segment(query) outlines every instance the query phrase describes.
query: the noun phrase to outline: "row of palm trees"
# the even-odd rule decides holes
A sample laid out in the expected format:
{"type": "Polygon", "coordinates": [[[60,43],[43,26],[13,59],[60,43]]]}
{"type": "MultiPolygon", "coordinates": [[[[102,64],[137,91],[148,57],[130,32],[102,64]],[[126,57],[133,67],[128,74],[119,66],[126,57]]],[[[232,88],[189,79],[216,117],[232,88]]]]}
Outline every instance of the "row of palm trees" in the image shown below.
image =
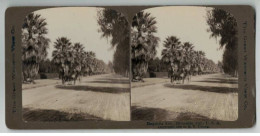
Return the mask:
{"type": "MultiPolygon", "coordinates": [[[[219,72],[223,69],[226,74],[227,69],[231,69],[230,71],[234,70],[232,62],[227,62],[231,57],[229,52],[229,57],[224,57],[228,55],[224,54],[223,59],[223,66],[221,67],[217,66],[212,60],[206,59],[204,51],[195,51],[193,46],[190,42],[181,43],[177,37],[173,36],[170,36],[165,39],[164,44],[164,49],[161,54],[163,62],[167,64],[171,72],[175,79],[183,79],[187,76],[194,75],[219,72]]],[[[141,11],[135,15],[132,22],[131,33],[131,51],[132,73],[132,81],[143,81],[143,78],[147,72],[148,68],[148,63],[152,61],[155,57],[157,53],[157,49],[158,45],[160,39],[154,35],[157,33],[156,18],[152,16],[147,12],[141,11]]],[[[215,19],[213,17],[209,19],[215,19]]],[[[236,61],[234,58],[234,64],[236,61]]]]}
{"type": "Polygon", "coordinates": [[[191,75],[197,75],[204,74],[215,73],[220,71],[219,67],[211,60],[207,59],[205,56],[205,52],[201,51],[198,51],[194,50],[194,46],[191,43],[187,42],[181,43],[181,42],[178,37],[173,36],[170,36],[165,39],[163,46],[164,46],[164,48],[161,53],[162,57],[162,61],[166,63],[169,67],[168,72],[170,78],[171,76],[171,82],[174,82],[174,80],[181,80],[183,81],[183,83],[186,78],[190,80],[191,75]]]}
{"type": "MultiPolygon", "coordinates": [[[[52,62],[57,66],[58,70],[59,76],[62,80],[62,84],[68,81],[73,81],[73,79],[75,84],[76,79],[80,79],[80,77],[85,75],[100,74],[111,72],[111,68],[113,64],[107,65],[101,60],[97,59],[95,53],[91,51],[85,51],[83,44],[79,43],[72,44],[70,40],[66,37],[62,37],[57,39],[54,45],[55,50],[52,53],[52,58],[51,62],[52,62]]],[[[39,71],[39,67],[42,62],[43,64],[46,59],[48,54],[47,50],[49,47],[50,40],[45,36],[48,34],[47,23],[45,19],[38,14],[31,13],[26,16],[24,23],[22,27],[22,75],[23,82],[29,83],[34,82],[34,80],[37,76],[39,71]]]]}
{"type": "Polygon", "coordinates": [[[52,53],[53,60],[54,64],[58,67],[59,75],[59,76],[64,84],[67,81],[74,81],[74,85],[77,79],[80,79],[80,76],[96,74],[102,74],[108,72],[108,68],[105,63],[101,60],[97,60],[95,53],[91,51],[85,51],[84,48],[83,44],[79,43],[72,44],[69,39],[65,37],[60,37],[62,38],[58,38],[54,44],[55,49],[52,53]]]}
{"type": "MultiPolygon", "coordinates": [[[[143,11],[136,14],[133,19],[131,29],[129,29],[127,21],[123,15],[113,10],[106,9],[99,12],[97,21],[100,26],[99,32],[102,33],[102,37],[111,37],[111,46],[116,49],[112,66],[115,72],[125,76],[129,76],[129,49],[131,50],[131,62],[132,80],[141,81],[148,69],[148,63],[156,56],[158,44],[160,39],[155,35],[157,31],[156,20],[151,14],[143,11]],[[131,44],[131,48],[128,47],[129,40],[131,44]],[[131,32],[131,36],[129,35],[129,31],[131,32]]],[[[45,36],[48,32],[45,19],[34,13],[30,13],[25,19],[22,31],[22,46],[23,76],[23,80],[33,79],[38,74],[39,68],[39,63],[46,58],[50,40],[45,36]]],[[[214,9],[208,12],[207,21],[210,27],[209,32],[212,32],[212,37],[221,37],[220,43],[221,47],[226,49],[223,56],[222,67],[225,73],[237,75],[237,53],[236,22],[233,16],[221,10],[214,9]]],[[[177,63],[181,69],[183,67],[191,67],[195,72],[193,73],[202,73],[202,71],[215,71],[216,69],[212,61],[205,58],[205,55],[201,52],[193,51],[193,47],[190,47],[190,43],[185,43],[181,44],[176,37],[174,38],[171,36],[166,39],[167,47],[175,42],[182,46],[178,46],[171,52],[166,50],[162,53],[166,63],[177,63]],[[178,61],[170,57],[171,54],[175,54],[178,61]],[[195,58],[198,60],[202,60],[204,62],[197,63],[195,58]],[[188,55],[186,53],[191,49],[192,53],[188,55]],[[184,51],[178,53],[179,49],[184,51]],[[194,57],[196,56],[204,56],[204,57],[194,57]]],[[[82,51],[82,44],[76,42],[73,46],[67,38],[58,38],[55,46],[57,46],[57,50],[53,55],[59,52],[63,55],[67,55],[67,59],[56,57],[60,59],[55,59],[56,64],[60,67],[60,73],[65,73],[74,77],[75,73],[82,74],[84,70],[89,71],[93,71],[92,69],[85,65],[86,60],[74,59],[77,58],[85,58],[81,56],[88,56],[87,53],[77,53],[82,51]],[[70,46],[65,48],[68,53],[61,53],[63,52],[60,44],[69,44],[70,46]],[[77,52],[74,56],[72,52],[77,52]]],[[[66,77],[66,80],[71,80],[72,77],[66,77]]]]}

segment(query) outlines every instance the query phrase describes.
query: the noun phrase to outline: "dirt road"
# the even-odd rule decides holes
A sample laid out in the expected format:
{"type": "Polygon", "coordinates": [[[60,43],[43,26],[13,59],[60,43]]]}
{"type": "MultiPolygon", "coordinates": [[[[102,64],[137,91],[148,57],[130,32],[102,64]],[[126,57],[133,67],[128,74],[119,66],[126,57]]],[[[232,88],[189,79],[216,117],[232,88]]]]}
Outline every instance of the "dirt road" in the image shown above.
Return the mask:
{"type": "Polygon", "coordinates": [[[73,120],[77,121],[88,120],[107,120],[122,121],[126,121],[130,120],[130,87],[128,78],[124,78],[118,75],[112,74],[105,75],[100,75],[88,77],[84,77],[81,82],[74,85],[63,85],[59,82],[51,84],[45,86],[35,87],[35,85],[31,88],[27,85],[26,84],[27,89],[23,90],[22,95],[23,112],[23,116],[25,121],[68,121],[73,120]]]}
{"type": "Polygon", "coordinates": [[[205,75],[193,77],[191,83],[179,84],[174,85],[169,82],[133,88],[131,91],[131,102],[132,108],[131,112],[132,116],[132,120],[167,120],[171,121],[194,120],[216,120],[233,121],[237,119],[238,115],[238,89],[237,78],[232,78],[226,75],[222,74],[213,74],[209,75],[205,75]]]}

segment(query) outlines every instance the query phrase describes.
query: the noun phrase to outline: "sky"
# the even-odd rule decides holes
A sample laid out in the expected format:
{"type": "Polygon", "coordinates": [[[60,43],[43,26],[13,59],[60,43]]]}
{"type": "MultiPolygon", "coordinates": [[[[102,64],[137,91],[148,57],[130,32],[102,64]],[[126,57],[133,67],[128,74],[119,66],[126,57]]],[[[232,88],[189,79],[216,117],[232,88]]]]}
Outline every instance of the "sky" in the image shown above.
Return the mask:
{"type": "Polygon", "coordinates": [[[66,7],[64,8],[52,8],[35,11],[34,13],[39,14],[46,19],[48,32],[46,36],[51,40],[49,49],[48,50],[48,57],[46,58],[52,59],[52,52],[54,49],[54,43],[56,39],[63,36],[69,38],[73,44],[80,41],[84,46],[86,51],[94,51],[97,58],[102,60],[106,63],[113,60],[114,49],[112,49],[110,43],[109,39],[101,38],[101,33],[98,32],[99,27],[97,23],[97,11],[101,8],[81,7],[66,7]]]}
{"type": "MultiPolygon", "coordinates": [[[[101,33],[98,32],[99,27],[97,23],[97,11],[101,8],[83,7],[64,7],[62,8],[52,8],[35,11],[36,14],[40,14],[42,17],[46,19],[48,31],[47,37],[51,40],[50,47],[48,50],[48,58],[51,59],[52,51],[54,50],[53,45],[57,38],[64,36],[70,39],[72,43],[81,42],[84,46],[86,51],[94,51],[97,58],[102,60],[106,63],[113,60],[114,49],[112,49],[110,43],[109,39],[101,38],[101,33]]],[[[195,46],[194,50],[201,50],[205,52],[207,58],[212,60],[216,63],[222,60],[223,49],[219,49],[219,45],[218,41],[214,38],[210,38],[210,33],[206,31],[208,27],[206,20],[206,16],[207,8],[203,7],[181,6],[176,7],[171,6],[167,7],[163,7],[151,8],[144,11],[149,12],[152,16],[156,17],[158,31],[155,35],[160,38],[159,46],[157,49],[157,57],[161,58],[161,52],[163,48],[163,43],[167,36],[175,36],[179,38],[181,42],[190,42],[195,46]]]]}
{"type": "Polygon", "coordinates": [[[156,17],[157,24],[155,25],[158,27],[158,31],[156,35],[160,38],[159,46],[157,49],[157,57],[161,58],[161,52],[163,49],[163,43],[167,36],[175,36],[179,38],[182,43],[189,42],[193,44],[195,50],[201,50],[205,52],[207,58],[212,60],[216,63],[222,60],[223,49],[219,49],[219,42],[214,38],[210,38],[210,34],[211,33],[207,32],[208,26],[206,22],[206,14],[208,9],[204,7],[193,7],[182,6],[178,7],[160,7],[148,9],[143,11],[151,13],[152,16],[156,17]]]}

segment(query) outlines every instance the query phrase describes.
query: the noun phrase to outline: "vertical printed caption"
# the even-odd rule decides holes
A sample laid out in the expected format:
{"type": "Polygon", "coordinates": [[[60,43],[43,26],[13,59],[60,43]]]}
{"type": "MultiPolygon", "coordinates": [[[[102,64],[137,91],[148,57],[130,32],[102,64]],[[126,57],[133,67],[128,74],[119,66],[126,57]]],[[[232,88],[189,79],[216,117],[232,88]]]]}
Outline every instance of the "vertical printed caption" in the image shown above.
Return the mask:
{"type": "Polygon", "coordinates": [[[243,54],[244,52],[243,57],[243,78],[244,76],[243,80],[244,82],[243,97],[244,101],[243,102],[243,110],[246,111],[248,106],[247,95],[248,97],[248,90],[247,75],[247,21],[244,21],[242,25],[243,35],[243,54]]]}
{"type": "Polygon", "coordinates": [[[16,113],[17,109],[16,111],[17,106],[16,101],[16,81],[15,83],[16,75],[16,69],[15,54],[16,39],[15,36],[15,28],[16,27],[12,26],[11,31],[11,46],[12,62],[12,103],[13,101],[12,106],[12,113],[16,113]]]}

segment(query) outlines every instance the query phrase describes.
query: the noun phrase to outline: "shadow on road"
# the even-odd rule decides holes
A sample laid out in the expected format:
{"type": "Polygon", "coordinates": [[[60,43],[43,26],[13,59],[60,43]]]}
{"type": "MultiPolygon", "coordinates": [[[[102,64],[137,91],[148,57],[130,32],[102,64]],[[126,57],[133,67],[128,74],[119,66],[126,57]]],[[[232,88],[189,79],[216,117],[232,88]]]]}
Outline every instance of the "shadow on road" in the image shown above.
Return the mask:
{"type": "Polygon", "coordinates": [[[175,112],[170,112],[166,110],[158,108],[152,108],[142,107],[132,106],[131,109],[131,116],[132,120],[136,120],[153,121],[209,121],[209,120],[213,121],[215,119],[211,119],[207,117],[197,114],[189,112],[183,112],[179,113],[175,112]]]}
{"type": "Polygon", "coordinates": [[[130,88],[126,88],[112,87],[99,87],[95,86],[79,85],[72,85],[68,86],[60,85],[56,85],[56,88],[63,89],[73,90],[80,91],[89,91],[98,92],[113,93],[128,93],[130,90],[130,88]]]}
{"type": "Polygon", "coordinates": [[[149,120],[153,121],[158,120],[165,120],[167,117],[167,111],[162,109],[156,108],[152,108],[140,107],[132,106],[131,109],[131,120],[149,120]]]}
{"type": "Polygon", "coordinates": [[[117,79],[108,79],[106,80],[92,81],[86,81],[89,83],[102,83],[115,84],[130,84],[130,81],[129,80],[125,80],[121,79],[123,80],[117,79]]]}
{"type": "Polygon", "coordinates": [[[86,113],[81,113],[75,114],[77,113],[71,113],[63,112],[55,110],[39,110],[41,109],[35,110],[31,110],[28,108],[23,108],[23,120],[26,121],[75,121],[98,120],[103,120],[102,118],[96,117],[92,115],[90,115],[86,113]]]}
{"type": "Polygon", "coordinates": [[[170,88],[180,89],[189,90],[194,90],[205,91],[209,92],[224,93],[231,93],[238,92],[238,88],[221,87],[210,86],[206,86],[192,85],[185,84],[183,85],[176,85],[170,84],[166,84],[163,86],[170,88]]]}
{"type": "Polygon", "coordinates": [[[207,78],[207,80],[201,81],[196,81],[199,82],[206,82],[217,83],[221,83],[234,84],[238,84],[238,79],[230,78],[226,78],[226,79],[214,77],[212,78],[207,78]]]}
{"type": "Polygon", "coordinates": [[[236,81],[227,80],[223,81],[224,80],[219,81],[215,80],[205,80],[201,81],[193,81],[196,82],[200,82],[213,83],[222,84],[220,83],[231,84],[238,84],[238,82],[236,81]]]}

